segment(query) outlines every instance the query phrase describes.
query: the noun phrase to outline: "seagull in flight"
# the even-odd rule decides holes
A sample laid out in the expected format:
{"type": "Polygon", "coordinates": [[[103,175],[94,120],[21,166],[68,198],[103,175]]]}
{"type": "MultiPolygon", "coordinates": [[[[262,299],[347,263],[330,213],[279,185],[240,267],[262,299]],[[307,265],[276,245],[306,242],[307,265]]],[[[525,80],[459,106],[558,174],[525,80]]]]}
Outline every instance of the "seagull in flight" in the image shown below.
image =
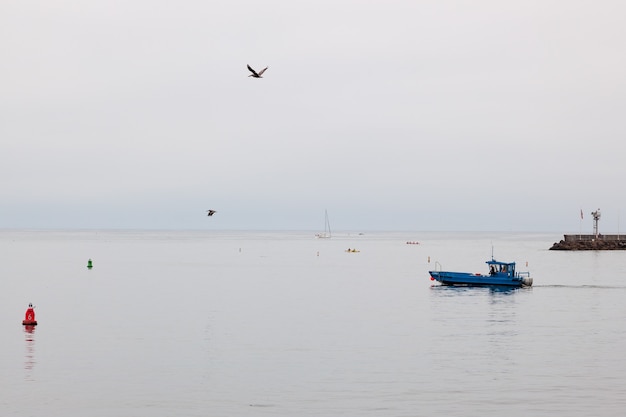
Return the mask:
{"type": "Polygon", "coordinates": [[[214,210],[207,210],[208,214],[208,216],[212,216],[217,212],[214,210]]]}
{"type": "Polygon", "coordinates": [[[247,66],[247,67],[252,74],[248,76],[251,77],[258,78],[262,78],[262,74],[269,68],[267,67],[266,67],[257,73],[255,70],[248,65],[247,66]]]}

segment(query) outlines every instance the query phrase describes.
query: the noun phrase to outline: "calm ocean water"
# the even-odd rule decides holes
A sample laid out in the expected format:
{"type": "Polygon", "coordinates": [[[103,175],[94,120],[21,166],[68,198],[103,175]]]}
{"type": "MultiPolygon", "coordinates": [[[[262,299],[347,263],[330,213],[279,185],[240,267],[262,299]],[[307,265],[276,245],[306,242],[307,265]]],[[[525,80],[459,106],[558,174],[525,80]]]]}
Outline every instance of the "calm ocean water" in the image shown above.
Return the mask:
{"type": "Polygon", "coordinates": [[[315,239],[312,232],[242,232],[0,231],[0,408],[2,416],[90,417],[255,416],[448,416],[623,416],[626,409],[626,252],[554,252],[547,249],[562,236],[555,234],[476,233],[392,233],[338,234],[331,239],[315,239]],[[529,270],[534,280],[533,288],[504,291],[487,289],[441,287],[429,280],[428,272],[438,261],[444,269],[483,272],[493,250],[496,259],[518,261],[518,270],[529,270]],[[31,334],[20,324],[29,301],[36,305],[38,325],[31,334]],[[345,253],[348,247],[360,249],[360,253],[345,253]],[[93,260],[94,269],[86,269],[88,258],[93,260]]]}

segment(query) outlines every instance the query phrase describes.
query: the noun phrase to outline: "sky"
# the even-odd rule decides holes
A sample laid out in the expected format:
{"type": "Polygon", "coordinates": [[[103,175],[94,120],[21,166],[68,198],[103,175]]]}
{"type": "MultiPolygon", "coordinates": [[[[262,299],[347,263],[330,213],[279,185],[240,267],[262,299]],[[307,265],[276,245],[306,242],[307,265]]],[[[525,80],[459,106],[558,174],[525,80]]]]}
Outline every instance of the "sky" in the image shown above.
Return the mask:
{"type": "Polygon", "coordinates": [[[386,0],[250,1],[68,0],[2,0],[0,10],[0,228],[65,229],[321,230],[327,209],[333,230],[467,231],[592,232],[592,211],[601,208],[600,232],[615,233],[626,220],[624,144],[626,104],[626,3],[622,1],[386,0]],[[247,63],[257,70],[269,66],[262,79],[248,77],[247,63]],[[208,209],[218,210],[214,217],[205,216],[208,209]]]}

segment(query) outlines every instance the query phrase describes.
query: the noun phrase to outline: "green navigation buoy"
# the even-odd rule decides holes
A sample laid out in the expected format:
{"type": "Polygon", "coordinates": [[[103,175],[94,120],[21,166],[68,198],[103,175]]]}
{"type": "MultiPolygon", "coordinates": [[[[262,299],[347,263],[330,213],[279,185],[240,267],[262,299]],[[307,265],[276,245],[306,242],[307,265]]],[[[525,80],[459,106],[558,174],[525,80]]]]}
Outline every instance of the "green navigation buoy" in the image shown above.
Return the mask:
{"type": "Polygon", "coordinates": [[[87,268],[90,269],[93,267],[92,261],[90,258],[88,261],[87,268]]]}

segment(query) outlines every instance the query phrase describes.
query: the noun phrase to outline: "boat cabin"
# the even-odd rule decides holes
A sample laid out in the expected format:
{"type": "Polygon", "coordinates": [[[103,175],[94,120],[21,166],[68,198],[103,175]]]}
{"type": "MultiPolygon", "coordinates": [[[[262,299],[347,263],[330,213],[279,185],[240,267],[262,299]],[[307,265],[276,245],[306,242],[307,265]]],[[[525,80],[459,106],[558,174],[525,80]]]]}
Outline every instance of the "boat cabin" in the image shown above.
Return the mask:
{"type": "Polygon", "coordinates": [[[486,262],[489,266],[489,275],[493,276],[497,275],[501,275],[513,277],[515,276],[515,263],[498,262],[494,259],[486,262]]]}

